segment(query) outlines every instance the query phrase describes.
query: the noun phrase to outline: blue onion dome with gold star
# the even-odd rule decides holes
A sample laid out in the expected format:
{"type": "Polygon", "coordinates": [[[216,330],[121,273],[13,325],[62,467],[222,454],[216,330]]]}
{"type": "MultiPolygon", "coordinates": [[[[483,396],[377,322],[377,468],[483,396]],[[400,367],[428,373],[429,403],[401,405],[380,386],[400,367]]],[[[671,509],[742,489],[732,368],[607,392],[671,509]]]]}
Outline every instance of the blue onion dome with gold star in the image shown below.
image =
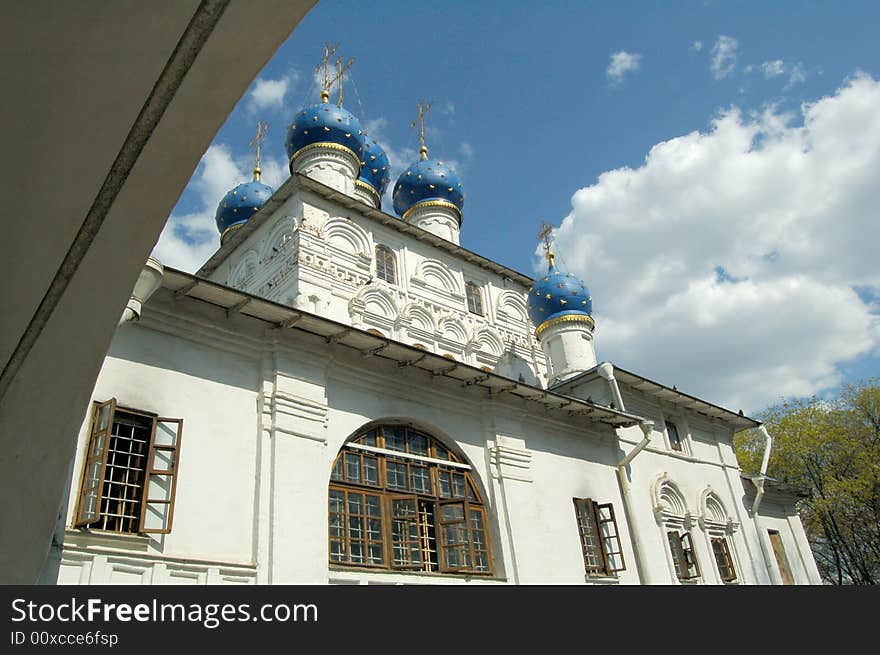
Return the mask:
{"type": "Polygon", "coordinates": [[[288,129],[286,140],[286,149],[292,171],[293,160],[302,153],[319,146],[346,151],[352,154],[360,163],[363,159],[365,143],[364,131],[359,119],[342,107],[329,102],[329,94],[326,90],[321,93],[322,102],[304,108],[298,112],[288,129]]]}
{"type": "Polygon", "coordinates": [[[359,186],[365,188],[380,201],[390,181],[390,167],[387,155],[383,148],[374,140],[366,138],[359,177],[355,183],[359,186]]]}
{"type": "Polygon", "coordinates": [[[456,208],[460,220],[464,202],[464,194],[460,178],[449,165],[440,160],[427,158],[427,148],[422,147],[420,160],[405,168],[396,182],[392,197],[394,211],[405,220],[412,209],[430,203],[444,204],[456,208]]]}
{"type": "Polygon", "coordinates": [[[221,240],[230,232],[246,223],[263,205],[274,193],[273,189],[260,181],[260,169],[255,167],[253,180],[249,182],[240,184],[228,192],[219,203],[215,216],[216,225],[221,234],[221,240]]]}
{"type": "Polygon", "coordinates": [[[535,327],[536,337],[549,326],[563,322],[586,322],[592,330],[594,325],[592,317],[592,298],[583,281],[569,273],[559,270],[555,265],[553,255],[549,252],[548,257],[549,262],[547,274],[536,281],[528,294],[528,315],[535,327]]]}

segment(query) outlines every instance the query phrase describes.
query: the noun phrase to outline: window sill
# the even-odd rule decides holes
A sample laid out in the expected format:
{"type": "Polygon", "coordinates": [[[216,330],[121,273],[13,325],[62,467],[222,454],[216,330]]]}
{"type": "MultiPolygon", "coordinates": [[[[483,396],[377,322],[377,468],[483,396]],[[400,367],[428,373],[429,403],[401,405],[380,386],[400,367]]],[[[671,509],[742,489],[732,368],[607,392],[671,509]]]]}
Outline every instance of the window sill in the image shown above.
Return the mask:
{"type": "Polygon", "coordinates": [[[620,583],[619,578],[615,576],[595,575],[585,575],[585,581],[589,584],[611,585],[620,583]]]}
{"type": "Polygon", "coordinates": [[[87,528],[66,528],[64,538],[65,544],[83,548],[91,546],[96,546],[117,549],[127,551],[147,552],[152,541],[151,537],[137,534],[124,534],[94,530],[87,528]]]}
{"type": "Polygon", "coordinates": [[[353,579],[352,573],[361,576],[370,576],[378,580],[386,576],[415,579],[426,578],[453,580],[468,582],[476,582],[507,583],[506,578],[501,578],[489,575],[462,573],[448,573],[405,570],[392,570],[364,567],[336,565],[330,564],[327,569],[331,574],[335,573],[344,574],[353,579]]]}

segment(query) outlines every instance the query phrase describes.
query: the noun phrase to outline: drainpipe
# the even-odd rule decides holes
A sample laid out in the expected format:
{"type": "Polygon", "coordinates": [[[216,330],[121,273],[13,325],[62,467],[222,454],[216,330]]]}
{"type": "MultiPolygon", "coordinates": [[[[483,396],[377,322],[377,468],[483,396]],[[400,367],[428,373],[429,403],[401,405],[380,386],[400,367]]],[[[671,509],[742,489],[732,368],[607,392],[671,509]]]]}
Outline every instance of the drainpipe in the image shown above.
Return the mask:
{"type": "Polygon", "coordinates": [[[612,364],[608,362],[604,362],[598,366],[597,371],[598,374],[609,383],[617,408],[621,411],[625,411],[625,409],[621,394],[615,377],[614,376],[614,369],[612,364]]]}
{"type": "Polygon", "coordinates": [[[751,478],[756,487],[756,493],[752,508],[752,516],[767,571],[771,584],[778,585],[782,584],[778,571],[775,565],[775,560],[768,543],[768,537],[760,519],[758,512],[764,493],[764,484],[767,478],[767,472],[772,444],[772,438],[763,424],[757,427],[765,439],[765,447],[760,471],[758,476],[751,478]]]}
{"type": "Polygon", "coordinates": [[[139,320],[143,305],[161,285],[161,281],[164,273],[164,267],[158,259],[150,257],[147,261],[138,278],[131,295],[119,321],[118,326],[128,321],[139,320]]]}
{"type": "Polygon", "coordinates": [[[643,584],[653,584],[649,568],[643,558],[642,553],[647,550],[644,544],[638,521],[634,515],[632,503],[630,484],[626,469],[629,464],[650,442],[650,436],[653,430],[653,421],[643,420],[638,424],[644,435],[642,441],[617,464],[617,474],[629,530],[633,552],[639,577],[643,584]]]}

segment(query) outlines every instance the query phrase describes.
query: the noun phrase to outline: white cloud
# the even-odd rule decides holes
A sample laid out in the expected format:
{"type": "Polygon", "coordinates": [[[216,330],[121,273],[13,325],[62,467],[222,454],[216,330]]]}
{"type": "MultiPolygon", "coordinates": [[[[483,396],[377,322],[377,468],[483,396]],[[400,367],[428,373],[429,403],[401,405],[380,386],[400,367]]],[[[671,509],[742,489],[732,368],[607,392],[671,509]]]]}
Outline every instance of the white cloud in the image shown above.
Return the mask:
{"type": "Polygon", "coordinates": [[[804,70],[803,65],[799,62],[789,68],[788,72],[789,74],[789,79],[785,88],[787,89],[798,83],[804,82],[806,79],[806,73],[804,70]]]}
{"type": "Polygon", "coordinates": [[[697,40],[692,43],[692,44],[689,49],[692,51],[699,52],[702,50],[703,46],[703,42],[701,40],[697,40]]]}
{"type": "Polygon", "coordinates": [[[281,110],[285,104],[285,97],[292,88],[292,84],[295,80],[295,76],[292,72],[290,75],[275,79],[257,78],[249,94],[249,107],[252,111],[271,110],[281,110]]]}
{"type": "Polygon", "coordinates": [[[606,70],[606,74],[612,84],[620,84],[627,73],[638,71],[640,67],[641,55],[624,51],[612,53],[609,64],[606,70]]]}
{"type": "Polygon", "coordinates": [[[736,68],[738,43],[737,39],[722,34],[718,38],[712,49],[712,56],[710,65],[710,69],[715,79],[722,79],[731,73],[736,68]]]}
{"type": "Polygon", "coordinates": [[[764,75],[765,79],[781,75],[785,72],[784,60],[778,59],[762,63],[760,67],[764,75]]]}
{"type": "MultiPolygon", "coordinates": [[[[218,203],[228,191],[252,178],[253,161],[250,153],[235,160],[228,147],[222,144],[212,144],[203,156],[187,188],[194,192],[197,210],[186,214],[172,214],[161,234],[153,253],[163,264],[189,272],[195,272],[220,245],[219,235],[214,218],[218,203]]],[[[281,161],[265,156],[261,165],[262,181],[276,190],[289,176],[281,161]]]]}
{"type": "Polygon", "coordinates": [[[695,132],[654,145],[639,169],[622,168],[603,173],[595,184],[574,193],[571,211],[557,231],[561,261],[586,281],[594,297],[599,356],[734,409],[755,411],[783,396],[799,396],[821,391],[840,382],[839,364],[880,350],[880,316],[854,292],[855,287],[880,294],[880,270],[875,249],[880,241],[880,208],[875,199],[880,182],[880,82],[860,73],[831,95],[801,108],[802,123],[772,107],[748,116],[734,108],[719,114],[707,132],[695,132]]]}

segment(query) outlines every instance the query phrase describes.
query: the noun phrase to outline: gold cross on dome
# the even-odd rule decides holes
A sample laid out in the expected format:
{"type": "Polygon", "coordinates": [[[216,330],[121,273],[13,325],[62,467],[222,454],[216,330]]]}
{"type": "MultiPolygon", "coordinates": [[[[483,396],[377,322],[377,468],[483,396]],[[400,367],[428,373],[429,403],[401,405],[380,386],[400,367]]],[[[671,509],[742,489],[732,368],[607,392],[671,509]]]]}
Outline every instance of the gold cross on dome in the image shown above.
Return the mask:
{"type": "Polygon", "coordinates": [[[343,65],[343,61],[340,56],[336,61],[337,72],[332,81],[331,80],[331,85],[335,82],[338,86],[338,98],[337,105],[342,108],[343,100],[343,81],[344,75],[352,66],[355,60],[354,58],[350,58],[348,62],[343,65]]]}
{"type": "Polygon", "coordinates": [[[329,68],[329,63],[331,58],[336,52],[338,48],[338,42],[331,47],[330,43],[326,42],[323,47],[323,56],[319,64],[315,68],[315,75],[321,75],[322,84],[321,97],[322,102],[329,102],[329,90],[332,84],[329,68]]]}
{"type": "Polygon", "coordinates": [[[424,119],[432,106],[432,102],[418,101],[418,117],[411,122],[411,128],[415,128],[418,124],[419,130],[420,154],[420,159],[425,160],[428,156],[428,151],[425,142],[425,130],[424,119]]]}
{"type": "Polygon", "coordinates": [[[542,223],[541,228],[537,236],[538,240],[544,242],[545,256],[547,259],[550,266],[554,266],[555,262],[555,256],[551,248],[551,239],[553,232],[553,227],[545,223],[542,223]]]}
{"type": "Polygon", "coordinates": [[[256,134],[249,144],[249,147],[255,149],[255,160],[254,177],[258,181],[261,173],[261,154],[262,142],[267,132],[269,126],[268,122],[258,121],[256,134]]]}

